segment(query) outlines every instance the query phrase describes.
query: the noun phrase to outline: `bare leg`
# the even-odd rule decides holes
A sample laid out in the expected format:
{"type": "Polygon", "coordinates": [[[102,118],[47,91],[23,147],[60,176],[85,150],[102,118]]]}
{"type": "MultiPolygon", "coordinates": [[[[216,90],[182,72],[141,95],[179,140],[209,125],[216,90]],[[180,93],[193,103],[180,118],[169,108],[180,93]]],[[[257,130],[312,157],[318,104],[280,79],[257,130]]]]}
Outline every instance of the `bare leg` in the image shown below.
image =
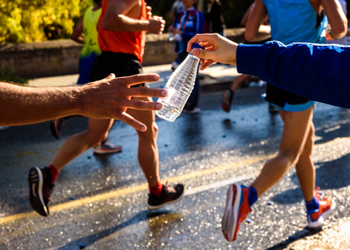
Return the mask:
{"type": "Polygon", "coordinates": [[[250,75],[243,74],[241,75],[240,75],[236,77],[231,85],[230,90],[231,88],[232,92],[234,92],[239,88],[242,83],[244,83],[244,81],[250,78],[250,75]]]}
{"type": "MultiPolygon", "coordinates": [[[[155,122],[155,115],[153,111],[137,111],[130,109],[127,112],[136,119],[144,123],[147,127],[147,131],[143,132],[137,131],[139,139],[138,156],[139,163],[150,186],[155,186],[160,182],[159,173],[159,159],[157,143],[158,127],[155,122]]],[[[151,101],[151,98],[142,97],[136,98],[134,96],[133,100],[138,100],[151,101]]]]}
{"type": "Polygon", "coordinates": [[[72,136],[67,139],[59,152],[52,163],[59,173],[63,168],[67,164],[76,157],[90,148],[98,146],[99,144],[107,138],[109,130],[113,124],[113,120],[89,119],[88,127],[86,131],[76,134],[72,136]]]}
{"type": "MultiPolygon", "coordinates": [[[[284,122],[284,128],[281,141],[278,155],[272,159],[266,162],[260,174],[252,184],[251,186],[256,189],[259,197],[280,180],[281,180],[288,170],[298,162],[303,152],[304,146],[309,135],[311,126],[310,125],[312,117],[313,107],[301,112],[295,112],[279,111],[281,117],[284,122]]],[[[313,165],[303,167],[313,167],[313,165]]]]}
{"type": "Polygon", "coordinates": [[[314,143],[314,137],[315,129],[312,121],[310,121],[310,128],[306,143],[305,144],[303,152],[300,156],[299,160],[296,165],[296,171],[299,181],[303,195],[306,201],[309,201],[313,199],[315,195],[315,170],[314,165],[312,159],[312,151],[314,143]]]}

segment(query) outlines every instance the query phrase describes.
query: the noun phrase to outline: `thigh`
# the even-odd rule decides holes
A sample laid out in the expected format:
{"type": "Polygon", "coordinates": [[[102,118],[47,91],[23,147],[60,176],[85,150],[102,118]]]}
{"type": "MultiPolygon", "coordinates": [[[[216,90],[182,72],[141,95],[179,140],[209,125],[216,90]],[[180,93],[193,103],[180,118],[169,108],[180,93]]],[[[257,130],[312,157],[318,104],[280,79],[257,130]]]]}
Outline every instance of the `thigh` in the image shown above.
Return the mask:
{"type": "Polygon", "coordinates": [[[114,121],[115,120],[109,119],[96,119],[90,118],[88,124],[87,132],[94,135],[95,136],[102,136],[108,132],[112,126],[114,121]]]}
{"type": "Polygon", "coordinates": [[[304,111],[296,112],[283,111],[279,111],[281,117],[284,123],[283,133],[280,145],[280,151],[286,151],[292,152],[296,155],[300,155],[304,146],[310,130],[312,124],[313,108],[314,107],[310,107],[310,108],[304,111]]]}

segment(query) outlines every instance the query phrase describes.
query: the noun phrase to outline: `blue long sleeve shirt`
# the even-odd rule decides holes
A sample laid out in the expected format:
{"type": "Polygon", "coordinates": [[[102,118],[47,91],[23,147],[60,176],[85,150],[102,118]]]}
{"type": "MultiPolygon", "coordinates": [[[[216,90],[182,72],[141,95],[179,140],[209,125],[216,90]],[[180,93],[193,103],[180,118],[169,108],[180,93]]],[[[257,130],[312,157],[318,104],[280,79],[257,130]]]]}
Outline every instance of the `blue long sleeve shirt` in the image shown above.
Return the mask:
{"type": "Polygon", "coordinates": [[[350,46],[342,45],[327,45],[304,43],[296,43],[285,45],[279,42],[268,42],[263,45],[248,45],[240,44],[237,49],[236,59],[238,72],[256,76],[279,88],[286,90],[304,97],[308,99],[342,107],[350,108],[350,46]]]}

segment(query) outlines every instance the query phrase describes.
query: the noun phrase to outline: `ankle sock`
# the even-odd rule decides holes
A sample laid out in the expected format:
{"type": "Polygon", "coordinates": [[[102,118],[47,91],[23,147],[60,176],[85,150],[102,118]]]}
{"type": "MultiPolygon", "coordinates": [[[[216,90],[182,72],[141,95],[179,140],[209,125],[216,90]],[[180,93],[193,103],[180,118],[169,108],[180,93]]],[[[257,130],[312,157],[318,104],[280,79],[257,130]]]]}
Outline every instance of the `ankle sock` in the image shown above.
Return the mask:
{"type": "Polygon", "coordinates": [[[58,172],[56,168],[52,165],[51,165],[47,168],[49,168],[51,175],[51,183],[53,184],[57,178],[58,174],[58,172]]]}
{"type": "Polygon", "coordinates": [[[249,193],[248,202],[250,207],[252,207],[253,204],[257,201],[258,197],[257,192],[255,188],[250,186],[251,187],[248,187],[250,192],[249,193]]]}
{"type": "Polygon", "coordinates": [[[161,197],[161,193],[163,186],[161,182],[160,182],[155,186],[149,186],[149,189],[151,194],[155,194],[156,196],[161,197]]]}
{"type": "Polygon", "coordinates": [[[316,211],[314,210],[318,210],[319,206],[319,203],[316,197],[315,197],[310,201],[305,201],[306,206],[307,210],[307,212],[308,212],[312,213],[316,211]]]}

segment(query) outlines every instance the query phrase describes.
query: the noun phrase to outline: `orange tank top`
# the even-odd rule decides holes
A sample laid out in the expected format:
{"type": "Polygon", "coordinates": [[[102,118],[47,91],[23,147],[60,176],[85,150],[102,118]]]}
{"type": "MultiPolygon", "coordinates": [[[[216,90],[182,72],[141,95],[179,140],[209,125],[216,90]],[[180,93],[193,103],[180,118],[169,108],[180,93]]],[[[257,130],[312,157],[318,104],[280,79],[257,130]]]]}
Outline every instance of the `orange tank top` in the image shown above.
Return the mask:
{"type": "MultiPolygon", "coordinates": [[[[115,32],[101,29],[101,22],[103,18],[106,13],[107,9],[108,0],[104,0],[103,3],[101,15],[99,19],[98,26],[98,41],[101,51],[108,51],[116,53],[122,53],[131,54],[136,56],[141,63],[144,50],[145,41],[146,33],[145,31],[129,32],[115,32]]],[[[147,18],[146,5],[144,0],[142,0],[142,11],[141,15],[139,19],[142,20],[146,20],[147,18]]]]}

